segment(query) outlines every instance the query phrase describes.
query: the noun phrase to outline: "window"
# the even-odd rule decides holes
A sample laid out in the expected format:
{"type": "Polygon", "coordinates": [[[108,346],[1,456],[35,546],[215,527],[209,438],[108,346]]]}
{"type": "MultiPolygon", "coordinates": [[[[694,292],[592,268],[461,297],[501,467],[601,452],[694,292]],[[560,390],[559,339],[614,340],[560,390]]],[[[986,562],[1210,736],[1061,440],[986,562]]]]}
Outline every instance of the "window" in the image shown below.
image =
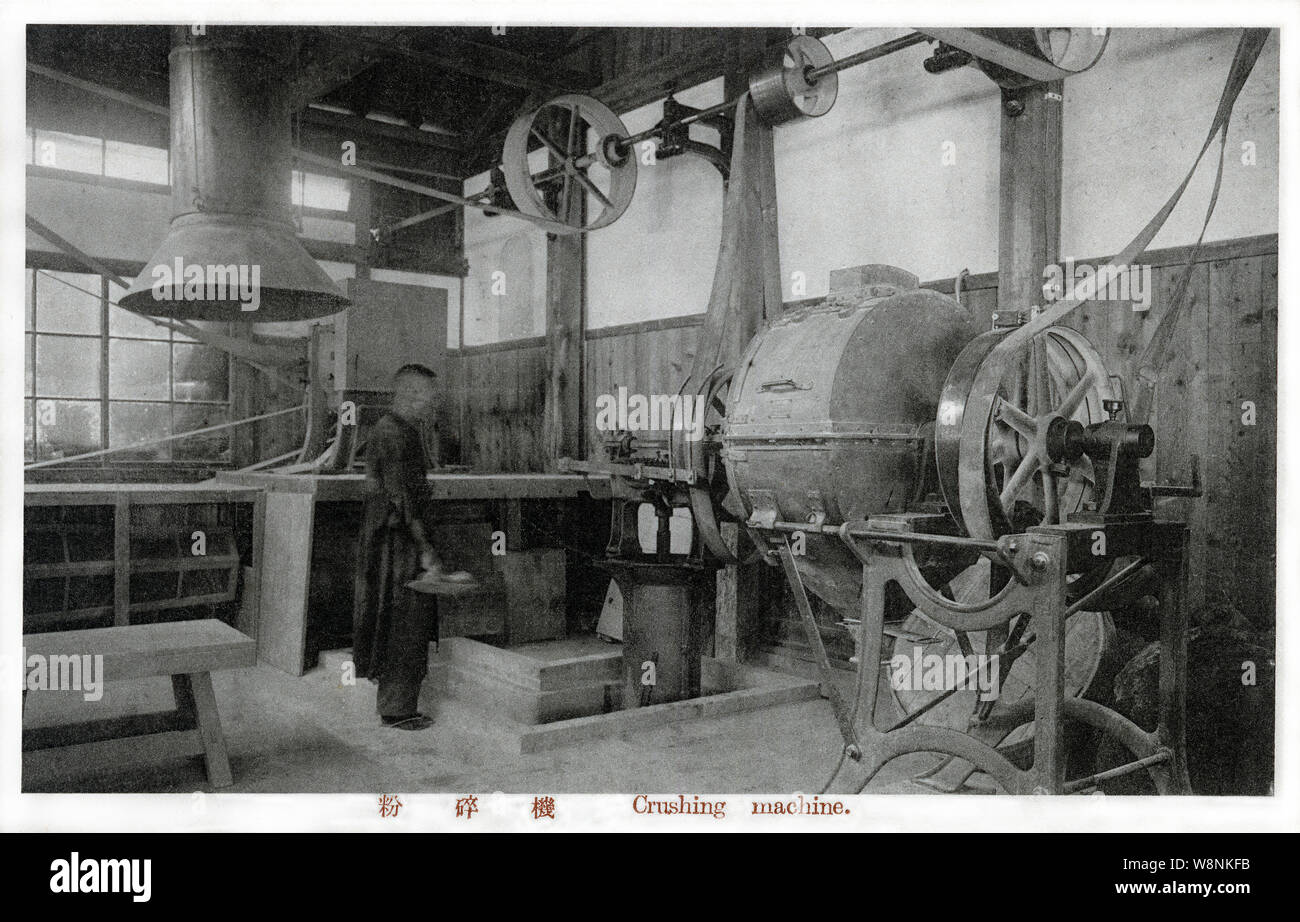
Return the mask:
{"type": "Polygon", "coordinates": [[[29,126],[27,130],[28,142],[27,163],[61,170],[133,180],[158,185],[169,185],[169,153],[166,149],[42,129],[33,129],[29,126]]]}
{"type": "Polygon", "coordinates": [[[310,173],[294,170],[292,176],[291,201],[294,206],[346,212],[349,206],[350,191],[348,181],[340,177],[310,173]]]}
{"type": "MultiPolygon", "coordinates": [[[[26,163],[63,170],[125,179],[160,185],[170,185],[169,153],[167,149],[29,127],[26,131],[26,163]]],[[[350,182],[343,177],[293,170],[291,182],[291,202],[295,207],[347,213],[350,200],[350,182]]],[[[345,242],[351,242],[352,229],[349,223],[345,242]]],[[[334,239],[326,234],[319,239],[334,239]]]]}
{"type": "Polygon", "coordinates": [[[106,140],[104,150],[104,175],[162,185],[169,185],[169,154],[168,150],[111,140],[106,140]]]}
{"type": "MultiPolygon", "coordinates": [[[[125,291],[99,275],[27,269],[26,304],[25,448],[27,461],[66,457],[109,447],[125,446],[220,424],[230,420],[228,354],[111,304],[125,291]]],[[[229,431],[223,430],[104,456],[109,460],[205,461],[220,462],[229,458],[229,431]]]]}
{"type": "Polygon", "coordinates": [[[34,161],[37,165],[77,172],[99,174],[103,173],[103,141],[99,138],[78,135],[61,132],[38,129],[35,133],[34,161]]]}

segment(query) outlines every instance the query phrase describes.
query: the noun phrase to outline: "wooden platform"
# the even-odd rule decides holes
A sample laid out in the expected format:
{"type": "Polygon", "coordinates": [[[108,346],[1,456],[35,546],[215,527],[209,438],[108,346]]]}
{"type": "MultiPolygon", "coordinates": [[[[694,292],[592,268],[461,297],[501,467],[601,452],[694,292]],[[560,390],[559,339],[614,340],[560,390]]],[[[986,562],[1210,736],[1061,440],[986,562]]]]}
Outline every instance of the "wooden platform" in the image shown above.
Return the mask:
{"type": "Polygon", "coordinates": [[[529,726],[580,716],[605,713],[620,707],[622,675],[622,647],[593,640],[585,646],[575,641],[552,641],[505,648],[462,637],[444,640],[441,650],[448,666],[441,677],[444,692],[506,717],[512,722],[529,726]]]}

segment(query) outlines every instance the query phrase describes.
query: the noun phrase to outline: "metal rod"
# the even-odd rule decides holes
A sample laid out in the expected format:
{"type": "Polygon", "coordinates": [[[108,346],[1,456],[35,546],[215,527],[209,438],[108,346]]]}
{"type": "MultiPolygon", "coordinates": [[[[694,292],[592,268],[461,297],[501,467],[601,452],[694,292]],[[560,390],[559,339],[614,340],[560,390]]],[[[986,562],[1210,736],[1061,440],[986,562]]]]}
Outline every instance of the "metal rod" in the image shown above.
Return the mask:
{"type": "Polygon", "coordinates": [[[24,471],[39,468],[56,465],[117,452],[144,448],[180,439],[225,429],[244,424],[263,420],[306,409],[305,403],[297,406],[255,416],[163,437],[147,440],[129,445],[106,448],[71,456],[43,461],[24,465],[24,471]]]}
{"type": "MultiPolygon", "coordinates": [[[[824,76],[884,57],[903,49],[928,40],[927,36],[919,32],[913,32],[845,57],[818,68],[807,68],[804,73],[805,79],[811,83],[824,76]]],[[[664,127],[681,127],[733,109],[739,101],[739,97],[683,117],[664,126],[656,125],[616,142],[615,147],[621,155],[629,147],[659,134],[664,127]]]]}
{"type": "MultiPolygon", "coordinates": [[[[917,533],[913,532],[897,532],[880,529],[872,529],[861,526],[851,526],[844,530],[852,537],[907,543],[929,543],[950,545],[993,552],[999,552],[999,545],[995,542],[950,535],[917,533]]],[[[761,529],[783,532],[809,532],[837,536],[842,533],[841,526],[818,525],[784,522],[776,522],[769,526],[756,526],[761,529]]]]}
{"type": "Polygon", "coordinates": [[[907,35],[891,40],[837,60],[821,67],[805,69],[805,79],[812,83],[829,73],[836,73],[854,66],[884,57],[903,49],[928,40],[927,36],[919,32],[914,32],[907,35]]]}
{"type": "Polygon", "coordinates": [[[492,211],[532,223],[551,231],[571,234],[573,228],[560,222],[509,209],[489,207],[480,202],[422,184],[407,181],[379,172],[351,165],[342,165],[336,157],[325,157],[296,148],[293,155],[300,161],[317,165],[347,175],[353,175],[458,205],[492,211]]]}
{"type": "Polygon", "coordinates": [[[1084,610],[1096,599],[1102,596],[1130,577],[1134,573],[1150,563],[1148,559],[1139,557],[1067,608],[1066,613],[1067,617],[1080,610],[1084,610]]]}
{"type": "Polygon", "coordinates": [[[1131,774],[1144,768],[1170,760],[1172,754],[1167,751],[1163,751],[1120,766],[1066,783],[1063,789],[1063,793],[1068,794],[1094,785],[1100,782],[1131,774]]]}

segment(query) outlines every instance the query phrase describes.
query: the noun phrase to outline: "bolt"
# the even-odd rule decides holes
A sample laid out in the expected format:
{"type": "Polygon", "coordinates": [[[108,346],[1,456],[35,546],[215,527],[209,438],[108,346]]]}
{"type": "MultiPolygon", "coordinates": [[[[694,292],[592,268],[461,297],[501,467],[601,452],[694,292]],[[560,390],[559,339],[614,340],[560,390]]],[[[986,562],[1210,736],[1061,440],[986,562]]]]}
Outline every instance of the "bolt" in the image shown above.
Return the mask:
{"type": "Polygon", "coordinates": [[[1008,552],[1015,554],[1018,550],[1018,542],[1013,539],[1008,542],[1007,547],[1008,552]]]}
{"type": "Polygon", "coordinates": [[[1011,117],[1019,117],[1025,110],[1025,104],[1022,100],[1015,98],[1008,98],[1004,100],[1004,109],[1007,115],[1011,117]]]}
{"type": "Polygon", "coordinates": [[[1050,556],[1046,552],[1039,551],[1032,556],[1030,562],[1031,567],[1038,571],[1045,570],[1051,562],[1050,556]]]}

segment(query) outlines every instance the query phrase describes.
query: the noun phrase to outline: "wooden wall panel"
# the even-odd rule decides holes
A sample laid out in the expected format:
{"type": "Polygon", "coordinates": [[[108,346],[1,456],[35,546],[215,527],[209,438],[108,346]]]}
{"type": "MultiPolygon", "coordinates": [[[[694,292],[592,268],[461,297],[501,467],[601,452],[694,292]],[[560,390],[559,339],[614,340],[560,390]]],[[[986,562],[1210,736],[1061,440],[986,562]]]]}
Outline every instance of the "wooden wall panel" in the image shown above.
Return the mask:
{"type": "Polygon", "coordinates": [[[617,335],[598,335],[586,339],[586,415],[588,458],[599,458],[602,434],[595,429],[595,401],[602,394],[616,395],[620,386],[626,387],[629,393],[649,394],[676,394],[689,371],[700,326],[696,324],[654,328],[634,327],[617,335]]]}
{"type": "Polygon", "coordinates": [[[1261,357],[1266,350],[1275,352],[1276,303],[1265,306],[1262,257],[1211,262],[1208,350],[1210,355],[1207,471],[1205,502],[1207,554],[1207,604],[1254,621],[1273,622],[1276,530],[1262,525],[1275,487],[1263,452],[1272,450],[1272,440],[1260,432],[1274,423],[1275,379],[1261,357]],[[1247,406],[1254,405],[1254,424],[1248,421],[1247,406]]]}
{"type": "Polygon", "coordinates": [[[529,340],[517,347],[462,351],[450,360],[458,366],[460,462],[476,472],[538,472],[545,469],[541,436],[545,380],[544,344],[529,340]]]}

